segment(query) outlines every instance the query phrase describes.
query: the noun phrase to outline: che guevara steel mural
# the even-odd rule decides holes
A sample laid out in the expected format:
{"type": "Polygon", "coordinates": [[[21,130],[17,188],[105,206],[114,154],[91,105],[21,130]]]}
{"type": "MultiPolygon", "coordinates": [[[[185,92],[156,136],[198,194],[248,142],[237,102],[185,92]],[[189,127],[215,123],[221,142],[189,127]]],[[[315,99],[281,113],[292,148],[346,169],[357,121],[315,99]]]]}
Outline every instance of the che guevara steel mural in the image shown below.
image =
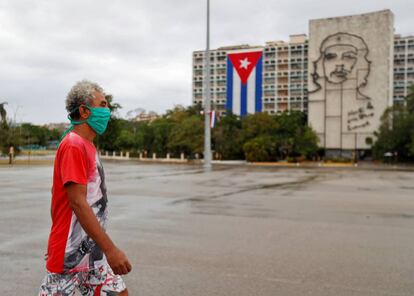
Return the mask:
{"type": "MultiPolygon", "coordinates": [[[[320,43],[319,56],[317,60],[313,62],[313,71],[311,74],[311,86],[309,93],[324,92],[323,98],[325,104],[329,104],[329,100],[340,98],[337,104],[330,109],[333,114],[338,114],[345,126],[341,131],[353,132],[371,125],[371,120],[374,116],[374,107],[372,103],[372,98],[364,93],[364,89],[368,83],[370,73],[371,63],[369,59],[369,49],[364,39],[359,36],[352,34],[340,32],[328,36],[320,43]],[[350,108],[346,106],[353,106],[350,108]]],[[[329,118],[329,113],[324,115],[329,118]]]]}

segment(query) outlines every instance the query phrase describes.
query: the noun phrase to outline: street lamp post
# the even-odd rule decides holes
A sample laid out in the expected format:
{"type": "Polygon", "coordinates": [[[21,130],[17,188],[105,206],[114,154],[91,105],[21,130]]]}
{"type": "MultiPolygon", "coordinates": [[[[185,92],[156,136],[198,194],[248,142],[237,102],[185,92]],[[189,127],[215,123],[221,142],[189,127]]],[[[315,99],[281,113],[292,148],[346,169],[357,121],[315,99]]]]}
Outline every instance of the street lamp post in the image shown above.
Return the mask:
{"type": "Polygon", "coordinates": [[[211,138],[210,115],[211,111],[210,92],[210,53],[209,55],[210,47],[210,0],[207,0],[207,29],[206,40],[205,63],[205,100],[204,105],[205,127],[204,150],[204,168],[211,168],[211,161],[212,157],[211,152],[211,138]]]}

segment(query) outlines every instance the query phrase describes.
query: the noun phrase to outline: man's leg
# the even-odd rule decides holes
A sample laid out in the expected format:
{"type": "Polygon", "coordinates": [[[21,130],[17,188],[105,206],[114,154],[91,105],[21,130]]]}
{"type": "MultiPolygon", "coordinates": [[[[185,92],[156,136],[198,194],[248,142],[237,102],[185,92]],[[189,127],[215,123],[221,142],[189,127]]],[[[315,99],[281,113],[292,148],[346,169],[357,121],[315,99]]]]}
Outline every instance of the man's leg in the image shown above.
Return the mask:
{"type": "Polygon", "coordinates": [[[79,285],[79,281],[76,274],[70,275],[64,275],[51,273],[47,273],[40,287],[38,296],[52,296],[56,295],[63,296],[71,296],[75,295],[75,291],[77,286],[79,285]]]}
{"type": "Polygon", "coordinates": [[[115,275],[111,268],[107,265],[108,266],[102,266],[99,268],[89,272],[89,275],[79,288],[83,294],[82,295],[117,295],[126,296],[124,295],[129,295],[124,282],[121,276],[115,275]],[[82,289],[86,290],[83,293],[82,289]]]}

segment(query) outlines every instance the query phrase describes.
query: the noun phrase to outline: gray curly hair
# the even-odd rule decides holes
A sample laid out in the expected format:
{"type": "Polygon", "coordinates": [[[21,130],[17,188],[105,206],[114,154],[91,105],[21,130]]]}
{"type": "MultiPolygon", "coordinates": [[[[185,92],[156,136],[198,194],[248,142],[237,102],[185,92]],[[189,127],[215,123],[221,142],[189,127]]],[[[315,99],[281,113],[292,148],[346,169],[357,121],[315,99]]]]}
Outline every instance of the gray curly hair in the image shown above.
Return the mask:
{"type": "Polygon", "coordinates": [[[71,89],[68,94],[66,98],[66,109],[71,116],[72,117],[76,117],[80,115],[78,110],[79,106],[89,104],[94,98],[94,92],[99,92],[104,94],[103,88],[96,83],[88,80],[83,80],[76,83],[71,89]]]}

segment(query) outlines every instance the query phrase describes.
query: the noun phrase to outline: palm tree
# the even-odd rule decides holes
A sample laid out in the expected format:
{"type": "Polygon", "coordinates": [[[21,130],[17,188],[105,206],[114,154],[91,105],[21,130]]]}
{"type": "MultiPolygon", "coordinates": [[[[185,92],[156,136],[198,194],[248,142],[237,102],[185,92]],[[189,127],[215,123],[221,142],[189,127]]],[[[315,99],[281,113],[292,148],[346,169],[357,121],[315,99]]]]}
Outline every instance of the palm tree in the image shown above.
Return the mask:
{"type": "Polygon", "coordinates": [[[6,106],[7,102],[3,102],[1,103],[0,104],[0,114],[1,122],[4,122],[2,123],[6,122],[6,119],[7,113],[4,107],[5,104],[6,106]]]}

